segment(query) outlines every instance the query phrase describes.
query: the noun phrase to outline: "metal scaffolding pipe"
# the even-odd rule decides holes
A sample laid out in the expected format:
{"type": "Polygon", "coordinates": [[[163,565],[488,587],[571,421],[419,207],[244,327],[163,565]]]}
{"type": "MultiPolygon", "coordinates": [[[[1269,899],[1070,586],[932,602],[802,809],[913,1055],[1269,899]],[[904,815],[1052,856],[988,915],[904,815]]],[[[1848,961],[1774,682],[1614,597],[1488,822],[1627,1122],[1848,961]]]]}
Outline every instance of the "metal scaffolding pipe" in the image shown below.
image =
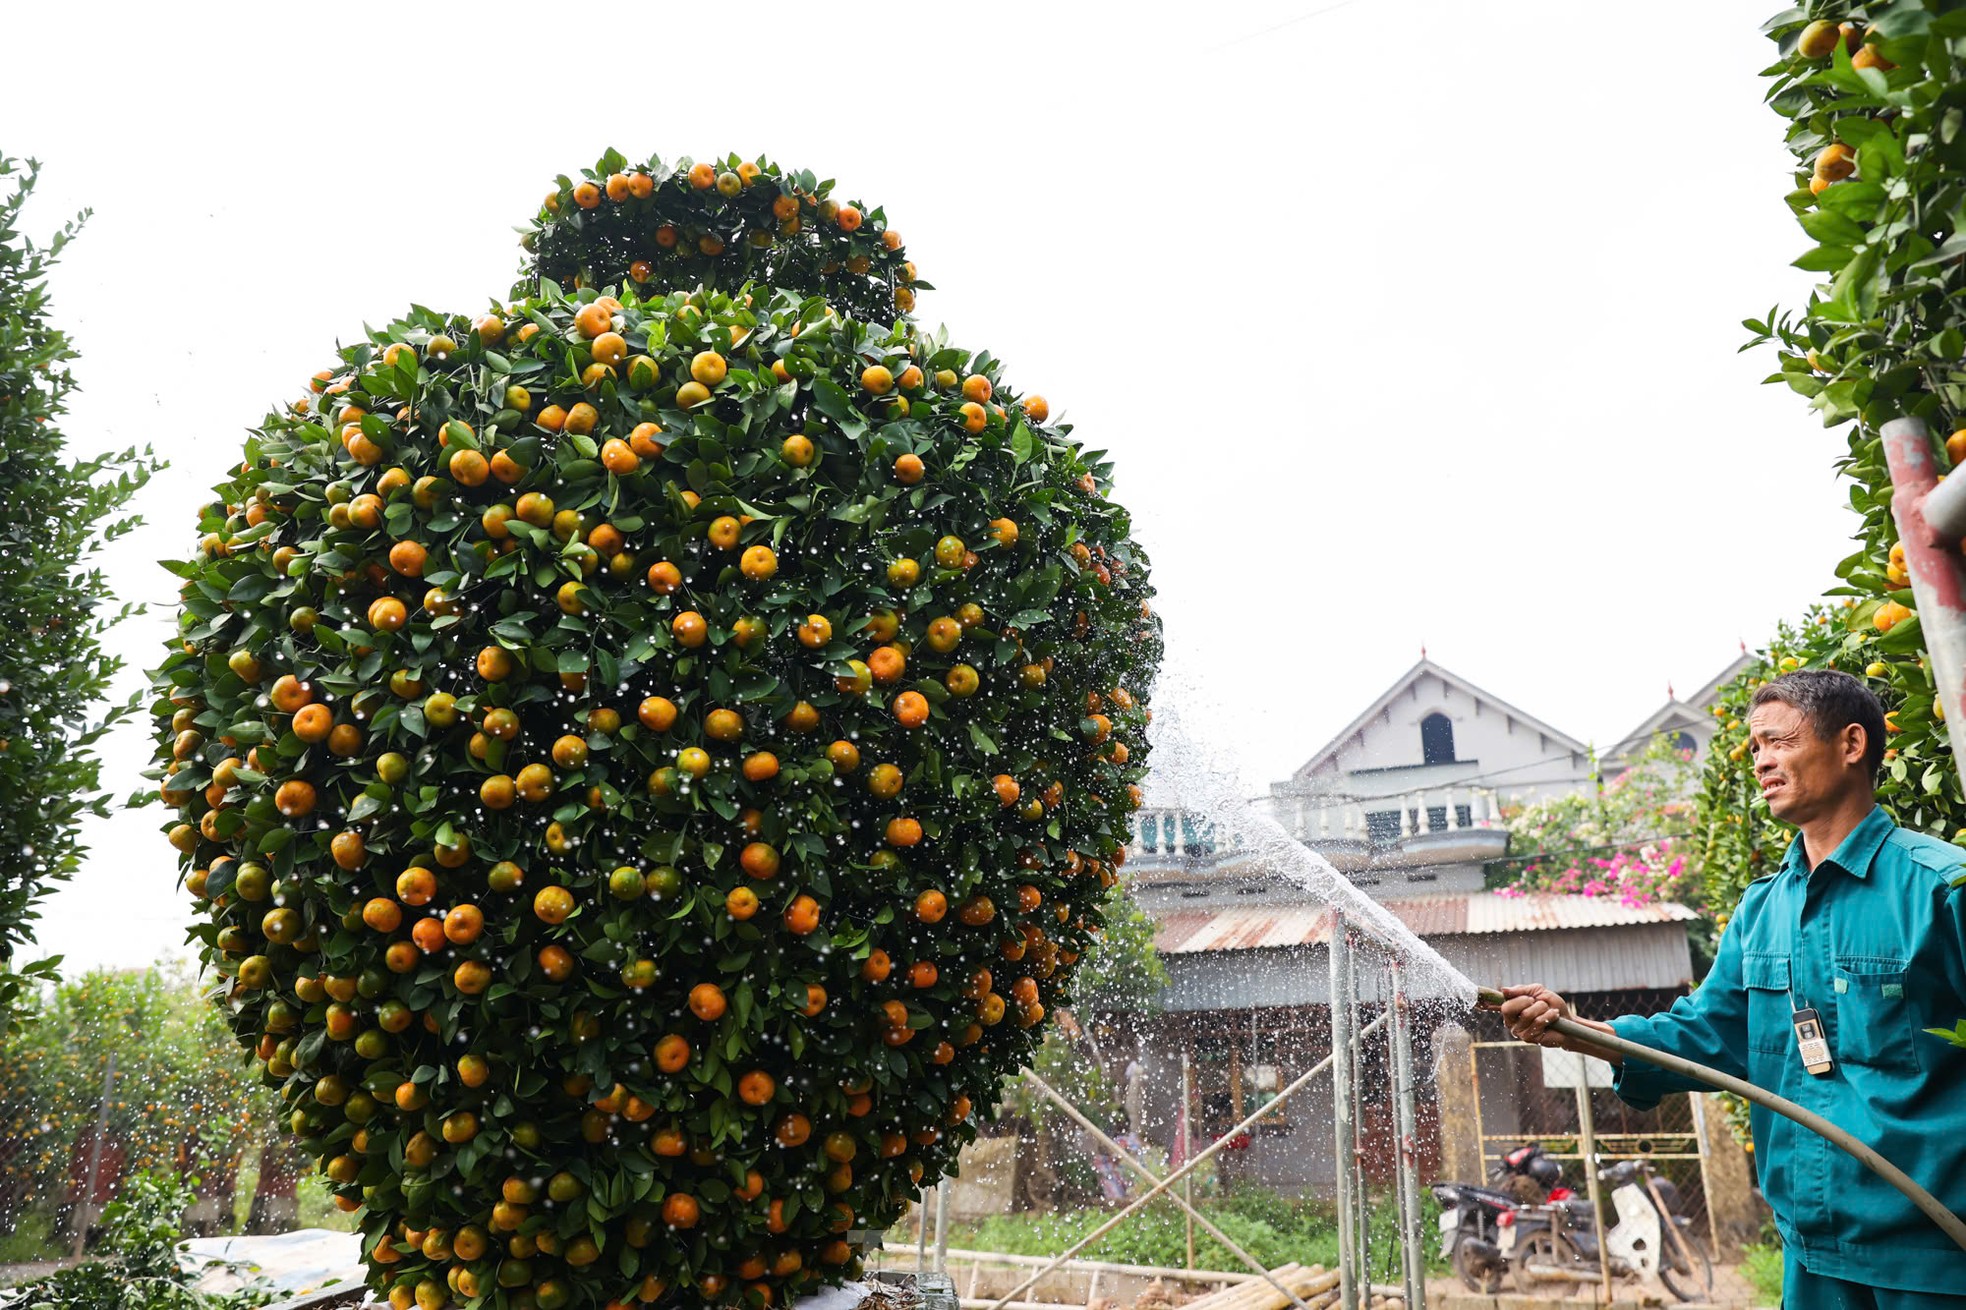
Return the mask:
{"type": "Polygon", "coordinates": [[[927,1256],[929,1235],[928,1216],[928,1191],[923,1189],[917,1197],[918,1223],[917,1270],[924,1270],[928,1269],[927,1256]]]}
{"type": "Polygon", "coordinates": [[[1355,1263],[1361,1302],[1369,1300],[1369,1294],[1364,1290],[1372,1275],[1372,1260],[1370,1199],[1365,1176],[1365,1127],[1364,1123],[1366,1038],[1358,1030],[1361,985],[1360,950],[1366,939],[1356,936],[1348,944],[1350,983],[1347,1005],[1352,1018],[1352,1146],[1349,1178],[1353,1193],[1352,1211],[1355,1234],[1355,1263]]]}
{"type": "MultiPolygon", "coordinates": [[[[1670,1053],[1655,1050],[1616,1035],[1560,1017],[1548,1024],[1551,1032],[1616,1052],[1626,1058],[1635,1058],[1718,1089],[1734,1093],[1815,1132],[1855,1157],[1902,1193],[1958,1245],[1966,1250],[1966,1221],[1949,1210],[1931,1194],[1868,1144],[1816,1113],[1748,1081],[1670,1053]]],[[[1498,1010],[1505,999],[1498,989],[1480,988],[1478,994],[1480,1004],[1498,1010]]]]}
{"type": "MultiPolygon", "coordinates": [[[[1023,1075],[1040,1093],[1055,1104],[1123,1164],[1151,1184],[1159,1184],[1163,1180],[1116,1142],[1033,1071],[1026,1069],[1023,1075]]],[[[1305,1302],[1274,1276],[1271,1271],[1176,1193],[1168,1192],[1169,1198],[1186,1211],[1190,1219],[1198,1223],[1233,1255],[1301,1310],[1310,1310],[1305,1302]]]]}
{"type": "Polygon", "coordinates": [[[1334,911],[1329,948],[1331,1052],[1334,1113],[1334,1164],[1339,1244],[1338,1265],[1341,1310],[1358,1310],[1358,1249],[1353,1182],[1356,1166],[1354,1053],[1356,1012],[1351,1004],[1353,971],[1345,917],[1334,911]]]}
{"type": "Polygon", "coordinates": [[[1412,1015],[1405,987],[1404,963],[1396,956],[1389,961],[1392,1050],[1398,1142],[1398,1210],[1402,1240],[1402,1273],[1406,1306],[1416,1308],[1425,1306],[1422,1216],[1417,1148],[1416,1088],[1412,1052],[1412,1015]]]}
{"type": "MultiPolygon", "coordinates": [[[[1279,1094],[1275,1101],[1251,1114],[1219,1136],[1210,1144],[1094,1230],[1052,1259],[1028,1279],[996,1302],[992,1310],[1000,1310],[1046,1275],[1092,1245],[1167,1189],[1212,1157],[1239,1134],[1247,1130],[1276,1104],[1294,1094],[1334,1065],[1336,1049],[1295,1080],[1279,1094]]],[[[1383,1015],[1365,1026],[1364,1033],[1370,1034],[1386,1021],[1383,1015]]]]}
{"type": "Polygon", "coordinates": [[[1966,761],[1966,555],[1961,554],[1962,537],[1966,537],[1966,474],[1940,483],[1930,433],[1920,418],[1901,418],[1882,425],[1881,438],[1894,488],[1892,506],[1923,639],[1955,757],[1966,761]]]}
{"type": "Polygon", "coordinates": [[[935,1268],[937,1272],[946,1272],[948,1245],[948,1208],[950,1181],[946,1175],[938,1180],[936,1196],[935,1245],[935,1268]]]}

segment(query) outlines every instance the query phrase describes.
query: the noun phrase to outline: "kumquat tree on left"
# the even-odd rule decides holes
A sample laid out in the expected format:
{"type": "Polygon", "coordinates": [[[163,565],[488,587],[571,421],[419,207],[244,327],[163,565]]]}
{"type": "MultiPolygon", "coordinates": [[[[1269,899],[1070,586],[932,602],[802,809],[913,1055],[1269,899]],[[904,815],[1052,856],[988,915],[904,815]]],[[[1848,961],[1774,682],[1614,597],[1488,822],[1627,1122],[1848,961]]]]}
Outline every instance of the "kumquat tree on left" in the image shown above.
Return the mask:
{"type": "Polygon", "coordinates": [[[232,1028],[278,1092],[289,1128],[360,1221],[373,1284],[397,1306],[771,1305],[858,1270],[860,1243],[945,1169],[1034,1053],[1102,924],[1145,770],[1147,705],[1162,647],[1144,555],[1110,490],[1111,469],[994,359],[922,329],[910,313],[925,284],[884,212],[763,159],[632,163],[612,152],[578,177],[560,177],[527,228],[522,281],[476,317],[415,310],[324,358],[304,397],[266,416],[203,514],[195,557],[168,565],[184,582],[180,630],[154,677],[158,791],[232,1028]]]}
{"type": "Polygon", "coordinates": [[[8,634],[0,655],[0,1034],[12,1025],[25,989],[51,980],[59,960],[47,958],[16,968],[17,952],[31,940],[39,902],[54,885],[71,877],[81,860],[80,826],[85,814],[107,817],[110,797],[98,791],[100,762],[92,748],[112,725],[136,711],[140,698],[103,710],[98,707],[122,661],[104,652],[100,640],[108,626],[139,607],[108,611],[113,594],[100,571],[87,565],[94,551],[137,525],[135,517],[118,513],[160,465],[143,450],[76,460],[68,451],[60,425],[76,381],[70,367],[78,352],[51,319],[47,276],[87,215],[68,222],[38,246],[21,228],[22,213],[39,175],[39,164],[0,157],[0,305],[0,611],[0,629],[8,634]]]}

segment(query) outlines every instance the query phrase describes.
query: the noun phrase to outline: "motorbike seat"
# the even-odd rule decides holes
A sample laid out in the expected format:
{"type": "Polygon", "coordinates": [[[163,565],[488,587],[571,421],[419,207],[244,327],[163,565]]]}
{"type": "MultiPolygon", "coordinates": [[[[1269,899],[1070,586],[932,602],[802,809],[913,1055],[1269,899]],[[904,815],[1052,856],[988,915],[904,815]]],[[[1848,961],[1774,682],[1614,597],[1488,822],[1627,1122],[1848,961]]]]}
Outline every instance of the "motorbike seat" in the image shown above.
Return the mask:
{"type": "Polygon", "coordinates": [[[1490,1188],[1471,1184],[1455,1184],[1465,1196],[1499,1208],[1511,1208],[1518,1204],[1517,1199],[1507,1193],[1490,1188]]]}

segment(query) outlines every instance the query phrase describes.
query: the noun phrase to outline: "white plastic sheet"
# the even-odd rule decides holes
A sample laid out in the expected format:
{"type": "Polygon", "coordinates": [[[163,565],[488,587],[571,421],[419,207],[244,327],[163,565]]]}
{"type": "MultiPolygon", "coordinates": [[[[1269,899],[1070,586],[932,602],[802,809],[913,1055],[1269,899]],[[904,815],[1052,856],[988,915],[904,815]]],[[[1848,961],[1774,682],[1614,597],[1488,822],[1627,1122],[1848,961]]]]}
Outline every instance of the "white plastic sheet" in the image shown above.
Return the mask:
{"type": "Polygon", "coordinates": [[[236,1290],[259,1277],[281,1292],[296,1296],[329,1286],[359,1283],[366,1273],[360,1258],[360,1234],[315,1228],[298,1230],[284,1234],[193,1239],[180,1244],[180,1267],[189,1272],[204,1271],[194,1284],[200,1291],[221,1292],[236,1290]]]}

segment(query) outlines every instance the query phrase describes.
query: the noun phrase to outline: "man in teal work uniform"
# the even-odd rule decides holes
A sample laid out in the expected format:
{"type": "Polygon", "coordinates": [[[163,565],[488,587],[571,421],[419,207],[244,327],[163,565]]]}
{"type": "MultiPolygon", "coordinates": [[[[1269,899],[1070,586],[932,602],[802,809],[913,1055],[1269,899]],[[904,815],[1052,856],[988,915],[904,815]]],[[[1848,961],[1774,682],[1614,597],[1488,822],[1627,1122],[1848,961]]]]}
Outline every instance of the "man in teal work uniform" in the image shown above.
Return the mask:
{"type": "MultiPolygon", "coordinates": [[[[1966,1019],[1966,849],[1899,827],[1874,801],[1874,778],[1883,760],[1885,727],[1880,704],[1858,679],[1836,672],[1803,669],[1757,688],[1748,720],[1757,781],[1773,816],[1799,829],[1780,868],[1750,884],[1721,940],[1713,968],[1701,986],[1662,1014],[1585,1025],[1743,1077],[1822,1114],[1895,1162],[1954,1212],[1966,1212],[1966,1051],[1927,1031],[1966,1019]],[[1828,1047],[1803,1048],[1811,1010],[1828,1047]]],[[[1966,1310],[1966,1253],[1895,1190],[1842,1150],[1788,1120],[1755,1106],[1751,1123],[1761,1184],[1785,1244],[1785,1310],[1966,1310]]],[[[1501,1014],[1519,1040],[1582,1051],[1618,1066],[1613,1088],[1631,1105],[1646,1110],[1670,1092],[1701,1088],[1656,1066],[1547,1031],[1555,1017],[1575,1018],[1563,998],[1538,984],[1505,988],[1501,1014]]]]}

